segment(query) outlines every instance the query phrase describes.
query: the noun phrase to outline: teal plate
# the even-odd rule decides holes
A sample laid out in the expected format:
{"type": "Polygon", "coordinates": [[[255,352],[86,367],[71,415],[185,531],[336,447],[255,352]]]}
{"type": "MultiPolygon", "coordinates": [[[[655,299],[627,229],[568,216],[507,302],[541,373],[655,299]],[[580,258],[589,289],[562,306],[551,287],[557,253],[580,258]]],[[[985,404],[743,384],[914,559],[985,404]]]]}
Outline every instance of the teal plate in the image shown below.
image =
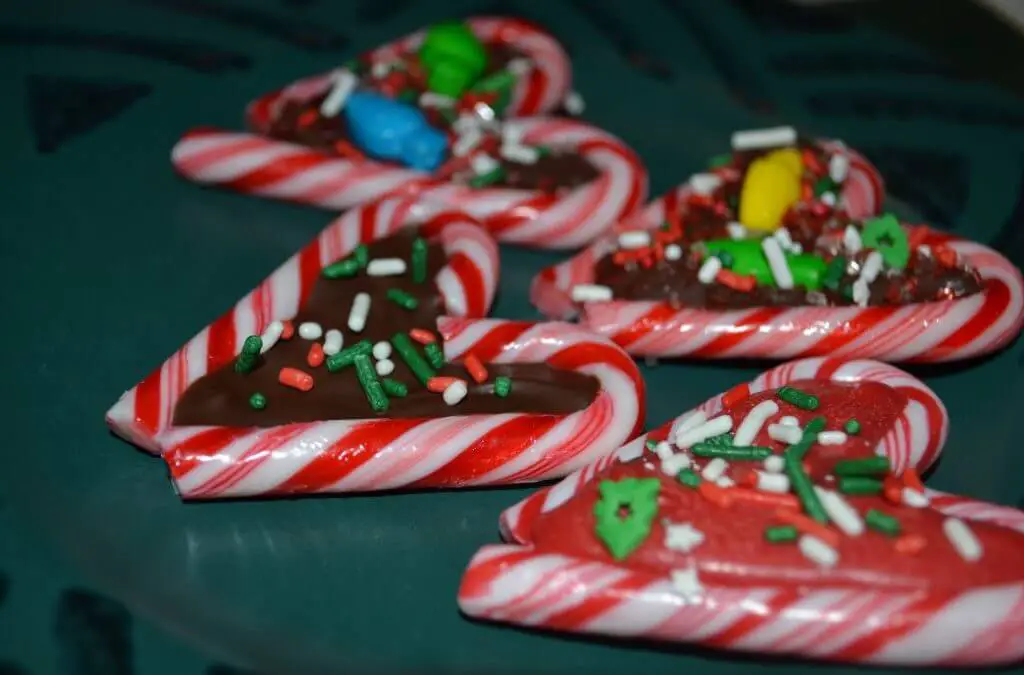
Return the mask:
{"type": "MultiPolygon", "coordinates": [[[[863,24],[762,0],[508,1],[496,2],[157,0],[142,2],[50,0],[7,7],[0,28],[9,103],[0,109],[5,214],[0,234],[6,421],[0,479],[0,673],[228,673],[218,662],[272,673],[365,672],[683,672],[854,672],[851,667],[769,661],[677,647],[614,644],[475,623],[460,616],[453,601],[463,567],[478,546],[496,540],[499,511],[529,494],[529,488],[185,505],[172,493],[163,464],[106,433],[102,414],[119,395],[313,236],[329,220],[326,213],[197,188],[174,177],[167,156],[179,133],[198,123],[237,127],[243,102],[269,87],[333,65],[345,56],[444,16],[507,11],[540,21],[565,41],[575,61],[577,85],[589,102],[587,117],[629,141],[649,164],[655,194],[678,182],[723,148],[731,129],[790,121],[816,133],[844,138],[870,156],[887,176],[895,210],[997,246],[1019,265],[1024,261],[1024,105],[1018,98],[949,69],[920,48],[863,24]]],[[[984,361],[917,370],[947,403],[953,421],[947,453],[930,481],[934,487],[1022,507],[1024,459],[1015,422],[1024,401],[1024,347],[1019,343],[984,361]]],[[[650,390],[648,424],[655,425],[763,369],[752,363],[671,363],[643,369],[650,390]]],[[[537,318],[526,297],[532,275],[559,259],[555,254],[507,248],[496,317],[537,318]]]]}

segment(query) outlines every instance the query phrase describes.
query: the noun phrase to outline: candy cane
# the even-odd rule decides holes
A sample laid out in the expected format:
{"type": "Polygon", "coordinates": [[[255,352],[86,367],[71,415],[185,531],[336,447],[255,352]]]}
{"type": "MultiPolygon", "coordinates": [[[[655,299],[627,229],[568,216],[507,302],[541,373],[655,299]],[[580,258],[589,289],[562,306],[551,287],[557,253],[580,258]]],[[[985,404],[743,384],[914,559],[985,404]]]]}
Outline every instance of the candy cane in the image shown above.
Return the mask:
{"type": "MultiPolygon", "coordinates": [[[[535,517],[565,503],[584,485],[615,461],[633,459],[643,451],[643,438],[527,498],[502,514],[502,535],[516,544],[485,546],[472,558],[457,595],[460,608],[471,616],[557,630],[694,643],[737,650],[883,664],[980,665],[1012,662],[1024,657],[1024,583],[1011,583],[952,592],[839,587],[792,590],[768,585],[743,587],[706,583],[697,604],[679,597],[664,574],[533,549],[530,545],[535,517]]],[[[711,415],[721,410],[726,400],[741,400],[751,394],[805,378],[882,382],[903,392],[909,402],[875,451],[890,458],[895,466],[925,469],[938,457],[949,423],[940,401],[921,382],[897,369],[876,362],[809,359],[781,366],[748,383],[709,400],[697,408],[711,415]]],[[[933,509],[967,521],[986,522],[1024,532],[1024,512],[928,490],[933,509]]],[[[668,435],[686,414],[656,432],[668,435]]]]}
{"type": "Polygon", "coordinates": [[[252,134],[203,129],[187,133],[172,150],[172,164],[185,178],[204,185],[214,185],[249,194],[339,210],[389,194],[418,194],[473,214],[500,240],[547,248],[581,247],[639,208],[647,194],[647,172],[636,154],[617,138],[583,122],[552,118],[529,118],[508,123],[530,144],[547,144],[578,152],[600,170],[600,177],[559,197],[538,191],[505,189],[471,188],[435,179],[429,174],[371,160],[355,160],[331,156],[291,143],[273,140],[252,134]]]}
{"type": "MultiPolygon", "coordinates": [[[[632,354],[642,356],[716,358],[772,358],[783,359],[822,355],[895,361],[930,362],[960,360],[988,353],[1003,347],[1019,333],[1024,322],[1024,281],[1019,270],[1001,255],[988,247],[920,226],[923,244],[952,248],[965,264],[977,270],[985,285],[981,293],[953,300],[911,304],[903,306],[759,308],[733,310],[675,309],[663,302],[614,300],[584,304],[580,322],[613,340],[632,354]]],[[[571,259],[541,272],[533,281],[530,299],[547,316],[570,317],[577,309],[570,296],[573,285],[593,282],[596,262],[612,248],[612,239],[602,239],[571,259]]],[[[667,208],[664,203],[687,196],[685,190],[676,197],[669,195],[627,222],[628,229],[651,229],[659,225],[667,208]]]]}

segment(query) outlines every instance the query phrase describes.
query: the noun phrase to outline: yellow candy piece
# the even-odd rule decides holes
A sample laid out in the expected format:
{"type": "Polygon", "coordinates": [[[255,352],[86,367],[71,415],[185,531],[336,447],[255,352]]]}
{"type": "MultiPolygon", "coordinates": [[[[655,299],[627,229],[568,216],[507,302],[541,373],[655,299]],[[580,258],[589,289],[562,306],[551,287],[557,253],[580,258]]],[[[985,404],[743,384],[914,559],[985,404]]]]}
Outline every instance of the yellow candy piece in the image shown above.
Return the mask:
{"type": "Polygon", "coordinates": [[[748,169],[741,189],[739,209],[739,221],[749,229],[770,233],[778,228],[785,213],[800,198],[803,167],[799,151],[792,149],[780,149],[772,152],[752,162],[748,169]]]}

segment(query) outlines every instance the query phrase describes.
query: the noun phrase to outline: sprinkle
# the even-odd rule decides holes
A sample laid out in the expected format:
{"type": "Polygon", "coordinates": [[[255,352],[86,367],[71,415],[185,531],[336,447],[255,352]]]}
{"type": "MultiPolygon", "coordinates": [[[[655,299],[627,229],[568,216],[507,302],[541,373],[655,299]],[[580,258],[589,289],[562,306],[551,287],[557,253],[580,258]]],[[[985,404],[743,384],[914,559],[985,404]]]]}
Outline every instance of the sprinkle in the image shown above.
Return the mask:
{"type": "Polygon", "coordinates": [[[538,161],[540,154],[536,148],[530,146],[520,145],[513,145],[503,144],[500,151],[503,158],[510,161],[522,164],[534,164],[538,161]]]}
{"type": "Polygon", "coordinates": [[[844,427],[844,431],[849,435],[857,435],[861,430],[861,425],[859,421],[855,418],[851,418],[845,422],[844,427]]]}
{"type": "Polygon", "coordinates": [[[924,536],[916,533],[907,533],[898,537],[894,543],[894,550],[898,553],[906,555],[915,555],[921,552],[927,546],[927,541],[924,536]]]}
{"type": "Polygon", "coordinates": [[[620,233],[618,236],[618,246],[623,249],[631,250],[644,248],[650,245],[651,241],[650,234],[642,230],[634,230],[620,233]]]}
{"type": "Polygon", "coordinates": [[[793,495],[754,490],[746,488],[729,489],[725,495],[731,500],[737,500],[747,504],[761,507],[788,510],[795,510],[799,508],[799,500],[793,495]]]}
{"type": "Polygon", "coordinates": [[[838,561],[838,553],[835,549],[816,537],[806,534],[801,536],[798,542],[798,547],[801,553],[807,558],[821,567],[828,568],[834,567],[838,561]]]}
{"type": "Polygon", "coordinates": [[[661,459],[665,460],[671,457],[675,456],[674,450],[668,442],[663,440],[658,442],[649,441],[652,445],[651,451],[661,459]]]}
{"type": "Polygon", "coordinates": [[[249,404],[251,408],[257,410],[261,410],[265,408],[267,404],[267,398],[261,393],[257,392],[252,394],[249,400],[249,404]]]}
{"type": "Polygon", "coordinates": [[[860,536],[864,531],[864,524],[858,512],[838,493],[815,486],[815,491],[829,518],[841,532],[849,536],[860,536]]]}
{"type": "Polygon", "coordinates": [[[278,380],[280,384],[305,392],[310,391],[314,385],[314,380],[313,376],[298,369],[286,367],[279,370],[278,380]]]}
{"type": "Polygon", "coordinates": [[[470,153],[483,139],[483,133],[480,127],[475,126],[467,129],[458,136],[451,149],[452,154],[456,157],[464,157],[470,153]]]}
{"type": "Polygon", "coordinates": [[[307,364],[311,367],[316,368],[322,365],[325,360],[325,353],[322,345],[318,342],[313,342],[310,346],[310,348],[306,358],[307,364]]]}
{"type": "Polygon", "coordinates": [[[786,227],[781,227],[776,230],[772,236],[776,239],[784,250],[797,254],[801,254],[803,250],[800,244],[793,241],[790,233],[786,227]]]}
{"type": "Polygon", "coordinates": [[[378,378],[369,354],[361,353],[355,357],[354,364],[357,376],[369,403],[374,411],[379,413],[387,411],[389,405],[389,400],[378,378]]]}
{"type": "Polygon", "coordinates": [[[473,380],[479,384],[485,383],[488,377],[488,372],[478,357],[474,354],[469,354],[463,359],[463,364],[473,380]]]}
{"type": "Polygon", "coordinates": [[[846,179],[849,171],[850,163],[850,159],[845,153],[837,152],[831,156],[829,163],[829,176],[832,181],[838,184],[843,183],[846,179]]]}
{"type": "Polygon", "coordinates": [[[902,475],[903,483],[908,487],[916,491],[923,493],[925,492],[925,487],[917,471],[912,467],[905,469],[902,475]]]}
{"type": "Polygon", "coordinates": [[[742,240],[747,238],[748,231],[746,227],[741,223],[734,221],[727,223],[726,228],[727,232],[731,240],[742,240]]]}
{"type": "Polygon", "coordinates": [[[408,393],[408,388],[405,384],[389,378],[383,378],[381,381],[382,388],[387,395],[393,397],[405,397],[408,393]]]}
{"type": "Polygon", "coordinates": [[[416,297],[397,288],[389,288],[386,293],[387,299],[402,308],[411,311],[417,309],[419,305],[419,301],[416,297]]]}
{"type": "Polygon", "coordinates": [[[701,475],[705,480],[714,481],[723,475],[729,466],[728,462],[719,457],[717,457],[710,460],[701,473],[701,475]]]}
{"type": "Polygon", "coordinates": [[[738,131],[733,133],[731,139],[731,149],[738,151],[770,148],[795,144],[797,140],[797,134],[795,128],[788,126],[738,131]]]}
{"type": "Polygon", "coordinates": [[[677,435],[685,431],[693,429],[707,421],[706,414],[701,410],[696,410],[687,414],[685,418],[681,418],[679,423],[675,430],[675,434],[677,435]]]}
{"type": "Polygon", "coordinates": [[[379,360],[388,359],[392,353],[392,346],[389,342],[382,340],[374,344],[372,350],[372,354],[374,358],[379,360]]]}
{"type": "Polygon", "coordinates": [[[943,522],[943,531],[953,547],[962,558],[969,562],[977,562],[982,556],[983,550],[980,542],[967,524],[962,519],[950,517],[943,522]]]}
{"type": "Polygon", "coordinates": [[[768,426],[768,435],[772,440],[792,445],[799,442],[802,437],[802,432],[799,427],[781,424],[772,424],[768,426]]]}
{"type": "Polygon", "coordinates": [[[887,475],[882,484],[882,495],[886,500],[895,505],[902,505],[902,498],[903,486],[897,478],[892,475],[887,475]]]}
{"type": "Polygon", "coordinates": [[[445,360],[443,351],[440,345],[435,341],[424,346],[424,352],[429,363],[434,369],[441,369],[445,364],[445,360]]]}
{"type": "Polygon", "coordinates": [[[852,495],[876,495],[881,493],[883,489],[883,482],[871,478],[856,476],[844,476],[839,478],[837,485],[840,492],[852,495]]]}
{"type": "Polygon", "coordinates": [[[262,345],[260,353],[263,354],[270,350],[278,341],[282,336],[284,329],[284,324],[280,321],[273,321],[265,328],[261,336],[262,345]]]}
{"type": "Polygon", "coordinates": [[[779,455],[773,455],[766,458],[763,463],[763,467],[766,472],[773,473],[781,473],[784,469],[784,458],[779,455]]]}
{"type": "Polygon", "coordinates": [[[819,401],[817,397],[789,386],[783,386],[777,390],[776,394],[779,399],[785,402],[804,410],[808,410],[812,411],[817,409],[819,405],[819,401]]]}
{"type": "Polygon", "coordinates": [[[477,154],[472,157],[470,161],[471,167],[476,176],[482,176],[487,175],[501,168],[500,163],[491,156],[484,154],[477,154]]]}
{"type": "Polygon", "coordinates": [[[607,301],[612,299],[612,289],[606,286],[594,284],[576,284],[572,289],[571,293],[573,302],[594,302],[607,301]]]}
{"type": "Polygon", "coordinates": [[[512,387],[512,380],[508,377],[504,376],[495,377],[494,390],[495,395],[501,398],[505,398],[511,393],[512,387]]]}
{"type": "Polygon", "coordinates": [[[721,458],[742,461],[761,461],[773,454],[771,448],[752,446],[729,446],[710,443],[694,443],[690,449],[694,455],[700,457],[721,458]]]}
{"type": "Polygon", "coordinates": [[[852,225],[848,225],[844,231],[843,238],[843,245],[848,254],[857,254],[862,248],[862,242],[860,232],[852,225]]]}
{"type": "Polygon", "coordinates": [[[665,248],[664,252],[664,256],[666,260],[675,261],[681,259],[682,255],[682,249],[679,245],[675,244],[670,244],[665,248]]]}
{"type": "Polygon", "coordinates": [[[517,57],[510,60],[505,64],[505,68],[510,72],[516,75],[524,75],[530,71],[533,67],[533,63],[530,59],[522,57],[517,57]]]}
{"type": "Polygon", "coordinates": [[[688,183],[690,187],[696,194],[704,196],[711,195],[722,183],[722,178],[715,174],[707,173],[698,173],[691,176],[688,183]]]}
{"type": "Polygon", "coordinates": [[[924,508],[930,505],[930,500],[925,493],[919,491],[908,487],[904,487],[901,494],[901,500],[904,505],[913,508],[924,508]]]}
{"type": "Polygon", "coordinates": [[[697,277],[700,282],[706,285],[711,283],[715,280],[718,273],[722,268],[722,262],[717,256],[709,256],[703,263],[698,272],[697,277]]]}
{"type": "Polygon", "coordinates": [[[255,366],[262,350],[263,340],[258,336],[249,336],[244,340],[241,352],[235,362],[234,368],[236,373],[244,374],[250,372],[255,366]]]}
{"type": "Polygon", "coordinates": [[[291,320],[286,320],[282,321],[282,325],[283,329],[281,335],[281,339],[286,340],[290,340],[294,336],[295,332],[295,327],[291,320]]]}
{"type": "Polygon", "coordinates": [[[689,522],[677,524],[672,523],[666,520],[664,524],[665,535],[664,540],[665,547],[672,550],[688,553],[692,551],[705,541],[705,537],[703,532],[695,527],[689,522]]]}
{"type": "Polygon", "coordinates": [[[756,280],[754,276],[741,275],[726,269],[722,269],[717,273],[716,280],[721,284],[738,291],[743,292],[750,292],[756,285],[756,280]]]}
{"type": "Polygon", "coordinates": [[[412,244],[412,253],[411,257],[413,280],[417,283],[422,283],[426,280],[427,272],[427,261],[428,247],[426,242],[422,237],[417,237],[412,244]]]}
{"type": "Polygon", "coordinates": [[[675,435],[674,444],[681,449],[687,448],[696,443],[702,442],[714,436],[726,433],[732,429],[733,419],[727,415],[721,415],[706,422],[702,422],[691,428],[684,429],[680,428],[675,435]]]}
{"type": "Polygon", "coordinates": [[[347,258],[331,264],[323,268],[321,275],[325,278],[329,279],[348,278],[355,276],[361,267],[358,261],[353,258],[347,258]]]}
{"type": "Polygon", "coordinates": [[[827,515],[813,489],[813,485],[802,465],[803,455],[817,434],[816,430],[812,431],[813,420],[808,426],[800,443],[789,447],[784,454],[785,470],[790,479],[794,490],[800,499],[808,515],[818,522],[828,523],[827,515]]]}
{"type": "Polygon", "coordinates": [[[371,304],[371,298],[366,292],[360,292],[354,297],[350,311],[347,324],[349,329],[357,333],[361,332],[365,327],[371,304]]]}
{"type": "Polygon", "coordinates": [[[727,508],[732,505],[733,500],[728,491],[708,480],[704,480],[697,487],[698,492],[703,498],[721,508],[727,508]]]}
{"type": "Polygon", "coordinates": [[[418,102],[421,107],[428,108],[445,108],[452,107],[456,104],[456,100],[452,97],[434,92],[427,91],[420,94],[418,102]]]}
{"type": "Polygon", "coordinates": [[[778,413],[780,407],[774,400],[765,400],[754,406],[738,426],[735,434],[734,443],[738,446],[747,446],[752,444],[769,418],[778,413]]]}
{"type": "Polygon", "coordinates": [[[334,329],[326,331],[325,339],[323,347],[323,351],[326,356],[332,356],[336,354],[341,350],[343,343],[343,336],[340,330],[334,329]]]}
{"type": "Polygon", "coordinates": [[[429,330],[418,328],[414,328],[409,331],[410,337],[417,342],[422,345],[430,344],[436,341],[435,335],[429,330]]]}
{"type": "Polygon", "coordinates": [[[394,276],[406,273],[406,262],[400,258],[379,258],[369,262],[367,268],[367,274],[373,277],[390,276],[394,276]]]}
{"type": "Polygon", "coordinates": [[[790,488],[790,482],[788,477],[783,473],[753,472],[756,477],[755,487],[759,490],[776,493],[788,493],[790,488]]]}
{"type": "Polygon", "coordinates": [[[777,239],[769,237],[762,240],[761,246],[770,268],[773,277],[777,286],[781,289],[791,289],[794,285],[794,280],[784,253],[777,239]]]}
{"type": "Polygon", "coordinates": [[[395,363],[388,358],[378,360],[375,364],[375,370],[378,375],[382,377],[392,374],[395,369],[395,363]]]}
{"type": "Polygon", "coordinates": [[[671,576],[673,589],[682,599],[684,604],[693,605],[697,605],[701,604],[704,592],[704,588],[699,580],[696,566],[692,566],[684,570],[671,570],[671,576]]]}
{"type": "Polygon", "coordinates": [[[326,367],[329,372],[335,372],[353,364],[356,356],[363,354],[369,355],[372,349],[369,341],[363,340],[333,355],[328,356],[326,360],[326,367]]]}
{"type": "Polygon", "coordinates": [[[369,248],[364,244],[359,244],[353,250],[351,254],[351,259],[355,260],[361,269],[362,268],[366,267],[369,259],[369,248]]]}
{"type": "Polygon", "coordinates": [[[842,460],[838,461],[833,468],[833,472],[838,476],[858,476],[881,475],[888,474],[891,470],[891,465],[888,457],[873,457],[864,459],[842,460]]]}
{"type": "Polygon", "coordinates": [[[864,522],[871,528],[889,536],[899,535],[901,528],[899,521],[895,518],[876,509],[871,509],[864,515],[864,522]]]}
{"type": "Polygon", "coordinates": [[[690,468],[692,464],[690,457],[684,453],[672,453],[670,450],[667,456],[661,458],[661,469],[666,475],[677,476],[679,472],[690,468]]]}
{"type": "Polygon", "coordinates": [[[769,527],[764,530],[764,537],[767,542],[772,543],[788,543],[796,541],[799,535],[798,530],[793,526],[788,525],[784,526],[779,526],[769,527]]]}
{"type": "Polygon", "coordinates": [[[586,105],[585,101],[580,93],[574,90],[570,90],[566,95],[562,103],[563,108],[571,115],[576,116],[581,115],[585,110],[586,105]]]}
{"type": "Polygon", "coordinates": [[[447,376],[433,376],[425,383],[428,390],[434,393],[443,393],[451,384],[455,382],[458,378],[447,376]]]}
{"type": "Polygon", "coordinates": [[[389,74],[392,68],[392,63],[385,61],[375,61],[371,67],[371,75],[375,78],[382,78],[389,74]]]}
{"type": "Polygon", "coordinates": [[[682,484],[692,488],[697,488],[703,481],[698,474],[688,468],[680,471],[676,476],[677,480],[682,484]]]}
{"type": "Polygon", "coordinates": [[[811,535],[832,546],[839,546],[840,539],[838,533],[823,524],[804,515],[793,509],[778,509],[774,514],[777,519],[786,524],[795,526],[801,533],[811,535]]]}
{"type": "Polygon", "coordinates": [[[318,340],[323,334],[323,330],[320,324],[315,322],[302,322],[298,328],[298,333],[301,338],[307,340],[318,340]]]}
{"type": "Polygon", "coordinates": [[[855,304],[863,307],[867,306],[870,299],[870,290],[867,282],[863,278],[859,278],[852,284],[852,299],[855,304]]]}
{"type": "Polygon", "coordinates": [[[336,117],[343,108],[349,96],[358,84],[358,77],[349,70],[342,68],[332,74],[333,84],[329,93],[321,103],[320,112],[324,117],[336,117]]]}
{"type": "Polygon", "coordinates": [[[468,390],[466,382],[462,380],[454,380],[443,392],[442,397],[445,403],[450,406],[455,406],[466,397],[468,390]]]}
{"type": "Polygon", "coordinates": [[[822,445],[828,446],[841,445],[847,441],[847,437],[845,433],[841,431],[826,431],[818,433],[817,442],[822,445]]]}

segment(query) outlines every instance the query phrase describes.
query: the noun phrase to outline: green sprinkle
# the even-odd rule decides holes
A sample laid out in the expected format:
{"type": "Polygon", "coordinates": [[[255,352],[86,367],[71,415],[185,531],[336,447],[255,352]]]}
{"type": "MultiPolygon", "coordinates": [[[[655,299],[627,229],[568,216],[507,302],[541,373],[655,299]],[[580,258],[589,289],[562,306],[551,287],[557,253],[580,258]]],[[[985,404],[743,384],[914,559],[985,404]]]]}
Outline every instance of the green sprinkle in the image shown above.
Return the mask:
{"type": "Polygon", "coordinates": [[[784,454],[784,469],[790,480],[793,490],[797,495],[801,502],[807,515],[820,523],[827,524],[828,520],[827,514],[816,493],[812,481],[803,468],[802,461],[806,453],[816,440],[817,435],[824,427],[826,421],[824,417],[816,417],[806,425],[800,442],[789,447],[784,454]]]}
{"type": "Polygon", "coordinates": [[[883,489],[883,482],[872,478],[857,476],[847,476],[838,478],[837,486],[840,492],[851,495],[876,495],[881,493],[883,489]]]}
{"type": "Polygon", "coordinates": [[[715,168],[719,168],[731,165],[733,158],[732,153],[723,153],[711,157],[708,162],[708,167],[713,169],[715,168]]]}
{"type": "Polygon", "coordinates": [[[426,280],[427,274],[427,268],[428,246],[426,240],[418,236],[412,243],[412,253],[411,258],[412,274],[414,282],[418,283],[422,283],[426,280]]]}
{"type": "Polygon", "coordinates": [[[819,401],[817,397],[789,386],[784,386],[778,389],[777,394],[778,398],[799,408],[806,410],[816,410],[819,406],[819,401]]]}
{"type": "Polygon", "coordinates": [[[544,157],[549,156],[553,153],[552,149],[548,146],[544,145],[534,146],[538,153],[539,157],[544,157]]]}
{"type": "Polygon", "coordinates": [[[797,455],[801,462],[811,446],[817,441],[817,434],[825,428],[826,422],[826,418],[822,416],[818,416],[809,421],[805,427],[800,441],[789,447],[787,451],[797,455]]]}
{"type": "Polygon", "coordinates": [[[445,360],[442,348],[437,342],[433,342],[424,346],[426,357],[430,365],[435,369],[441,369],[445,364],[445,360]]]}
{"type": "Polygon", "coordinates": [[[832,471],[838,476],[858,476],[885,475],[891,471],[891,465],[888,457],[871,457],[869,458],[837,461],[832,471]]]}
{"type": "Polygon", "coordinates": [[[769,527],[764,530],[764,534],[765,540],[771,543],[787,543],[797,541],[799,534],[796,526],[787,525],[785,526],[779,526],[769,527]]]}
{"type": "Polygon", "coordinates": [[[649,439],[648,438],[645,442],[645,446],[647,450],[649,450],[653,451],[657,445],[657,442],[653,440],[649,439]]]}
{"type": "Polygon", "coordinates": [[[405,333],[397,333],[390,338],[394,349],[421,383],[425,386],[428,380],[435,376],[435,372],[423,358],[410,339],[405,333]]]}
{"type": "Polygon", "coordinates": [[[384,378],[381,382],[383,389],[388,396],[397,397],[405,397],[408,393],[408,388],[405,384],[390,378],[384,378]]]}
{"type": "Polygon", "coordinates": [[[901,525],[897,519],[876,509],[871,509],[865,514],[864,519],[865,524],[869,527],[888,536],[897,536],[901,531],[901,525]]]}
{"type": "Polygon", "coordinates": [[[733,434],[727,432],[707,439],[702,443],[709,445],[720,447],[732,447],[733,445],[734,438],[733,434]]]}
{"type": "Polygon", "coordinates": [[[845,274],[847,263],[845,256],[835,256],[829,263],[823,278],[822,285],[826,288],[834,291],[838,290],[840,284],[845,274]]]}
{"type": "Polygon", "coordinates": [[[495,395],[501,398],[505,398],[510,394],[512,386],[512,382],[510,378],[505,376],[500,376],[495,379],[494,388],[495,395]]]}
{"type": "Polygon", "coordinates": [[[241,374],[247,374],[253,370],[257,362],[257,357],[250,356],[246,354],[241,354],[235,359],[234,368],[235,372],[241,374]]]}
{"type": "Polygon", "coordinates": [[[246,338],[242,347],[242,354],[252,356],[258,356],[262,349],[263,344],[261,336],[253,335],[246,338]]]}
{"type": "Polygon", "coordinates": [[[356,261],[360,268],[364,268],[367,266],[369,259],[369,252],[368,247],[364,244],[360,244],[352,251],[351,257],[356,261]]]}
{"type": "Polygon", "coordinates": [[[593,505],[596,522],[595,532],[615,559],[622,560],[640,546],[650,533],[652,523],[658,511],[657,499],[661,481],[656,478],[626,478],[618,481],[604,480],[599,483],[600,499],[593,505]]]}
{"type": "Polygon", "coordinates": [[[682,469],[677,475],[677,480],[684,485],[692,488],[696,488],[702,483],[702,478],[691,469],[682,469]]]}
{"type": "Polygon", "coordinates": [[[854,435],[858,434],[861,430],[861,425],[859,421],[855,418],[851,418],[845,423],[843,428],[846,433],[850,435],[854,435]]]}
{"type": "Polygon", "coordinates": [[[696,443],[690,448],[693,454],[700,457],[718,457],[734,460],[760,461],[770,456],[774,453],[771,448],[754,446],[723,446],[706,443],[696,443]]]}
{"type": "Polygon", "coordinates": [[[516,75],[510,71],[506,70],[502,70],[486,76],[475,83],[469,90],[473,92],[490,92],[497,91],[514,87],[518,79],[516,75]]]}
{"type": "Polygon", "coordinates": [[[250,407],[256,410],[261,410],[265,408],[267,404],[266,397],[261,393],[257,392],[253,393],[249,400],[250,407]]]}
{"type": "Polygon", "coordinates": [[[379,413],[385,412],[389,406],[389,400],[379,380],[370,356],[364,353],[360,353],[355,357],[354,362],[357,376],[367,398],[373,410],[379,413]]]}
{"type": "Polygon", "coordinates": [[[348,278],[355,276],[360,268],[358,261],[353,258],[347,258],[331,264],[325,267],[321,272],[322,276],[329,279],[348,278]]]}
{"type": "Polygon", "coordinates": [[[409,310],[414,310],[419,306],[419,301],[413,296],[397,288],[389,288],[386,293],[386,297],[393,302],[404,309],[409,310]]]}
{"type": "Polygon", "coordinates": [[[839,186],[827,176],[821,178],[815,183],[814,190],[814,194],[819,197],[828,192],[833,192],[839,186]]]}
{"type": "Polygon", "coordinates": [[[256,366],[260,352],[262,348],[262,339],[257,335],[246,337],[241,352],[236,359],[234,365],[235,372],[241,374],[246,374],[252,371],[256,366]]]}
{"type": "Polygon", "coordinates": [[[505,171],[502,165],[486,173],[474,176],[470,179],[468,184],[474,188],[480,188],[489,186],[497,183],[504,179],[505,171]]]}
{"type": "Polygon", "coordinates": [[[328,372],[335,372],[351,365],[355,362],[356,357],[362,355],[368,355],[372,353],[372,344],[367,340],[363,340],[358,343],[342,350],[336,354],[328,357],[325,362],[328,372]]]}

